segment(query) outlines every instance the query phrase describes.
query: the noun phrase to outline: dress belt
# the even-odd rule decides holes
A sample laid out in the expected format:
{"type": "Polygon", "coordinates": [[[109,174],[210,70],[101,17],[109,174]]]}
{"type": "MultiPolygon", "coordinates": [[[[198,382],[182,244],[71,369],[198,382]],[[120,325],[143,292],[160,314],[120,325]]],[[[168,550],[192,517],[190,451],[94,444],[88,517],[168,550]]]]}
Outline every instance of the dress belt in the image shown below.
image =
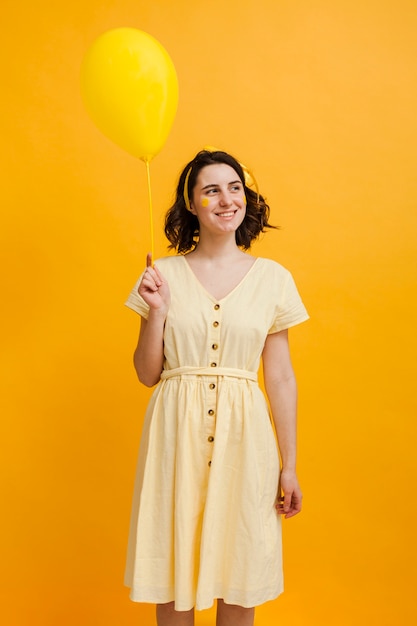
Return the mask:
{"type": "Polygon", "coordinates": [[[256,382],[258,381],[257,373],[250,371],[236,368],[218,367],[202,367],[182,366],[184,367],[175,368],[162,371],[160,378],[164,380],[175,377],[188,376],[224,376],[250,380],[256,382]]]}

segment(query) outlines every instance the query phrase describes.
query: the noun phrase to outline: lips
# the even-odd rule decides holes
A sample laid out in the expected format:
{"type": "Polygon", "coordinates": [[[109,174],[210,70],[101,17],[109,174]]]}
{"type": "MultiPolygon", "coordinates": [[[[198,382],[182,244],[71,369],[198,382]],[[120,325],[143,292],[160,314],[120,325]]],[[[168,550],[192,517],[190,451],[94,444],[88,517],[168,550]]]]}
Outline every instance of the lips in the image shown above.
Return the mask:
{"type": "Polygon", "coordinates": [[[236,211],[225,211],[227,212],[217,213],[215,214],[218,215],[216,216],[225,218],[232,217],[235,215],[236,211]]]}

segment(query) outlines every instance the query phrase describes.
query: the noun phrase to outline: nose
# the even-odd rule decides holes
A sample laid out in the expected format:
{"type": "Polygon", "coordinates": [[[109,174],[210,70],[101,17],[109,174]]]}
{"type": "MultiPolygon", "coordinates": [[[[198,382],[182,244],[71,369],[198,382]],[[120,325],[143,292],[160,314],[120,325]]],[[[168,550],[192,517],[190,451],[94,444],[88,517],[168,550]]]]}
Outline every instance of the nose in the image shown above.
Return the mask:
{"type": "Polygon", "coordinates": [[[232,199],[229,191],[227,190],[222,190],[220,196],[220,204],[223,206],[230,206],[232,203],[232,199]]]}

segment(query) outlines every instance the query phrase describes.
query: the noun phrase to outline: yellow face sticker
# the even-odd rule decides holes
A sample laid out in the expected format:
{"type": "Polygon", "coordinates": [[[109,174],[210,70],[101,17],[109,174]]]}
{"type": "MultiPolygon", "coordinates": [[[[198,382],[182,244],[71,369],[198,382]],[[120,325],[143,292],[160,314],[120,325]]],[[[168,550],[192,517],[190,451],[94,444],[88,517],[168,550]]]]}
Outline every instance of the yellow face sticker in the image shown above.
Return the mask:
{"type": "Polygon", "coordinates": [[[209,199],[207,198],[203,198],[202,201],[202,205],[203,207],[207,207],[209,204],[209,199]]]}

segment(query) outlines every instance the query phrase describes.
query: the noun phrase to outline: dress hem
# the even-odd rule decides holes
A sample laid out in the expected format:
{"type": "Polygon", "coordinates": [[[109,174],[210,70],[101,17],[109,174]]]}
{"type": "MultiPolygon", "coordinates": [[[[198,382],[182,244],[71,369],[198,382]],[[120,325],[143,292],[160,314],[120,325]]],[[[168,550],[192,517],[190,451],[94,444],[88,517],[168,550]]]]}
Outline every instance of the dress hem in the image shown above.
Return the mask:
{"type": "Polygon", "coordinates": [[[268,602],[276,600],[284,591],[283,586],[279,590],[269,591],[262,596],[257,595],[257,599],[252,602],[247,601],[240,601],[233,593],[217,594],[209,600],[201,601],[193,604],[177,602],[171,594],[164,596],[146,592],[134,591],[127,585],[125,586],[131,589],[129,597],[131,601],[135,603],[154,604],[166,604],[174,601],[176,611],[188,611],[194,609],[198,611],[208,610],[214,606],[215,601],[222,599],[225,604],[236,605],[245,608],[253,608],[264,604],[268,602]]]}

